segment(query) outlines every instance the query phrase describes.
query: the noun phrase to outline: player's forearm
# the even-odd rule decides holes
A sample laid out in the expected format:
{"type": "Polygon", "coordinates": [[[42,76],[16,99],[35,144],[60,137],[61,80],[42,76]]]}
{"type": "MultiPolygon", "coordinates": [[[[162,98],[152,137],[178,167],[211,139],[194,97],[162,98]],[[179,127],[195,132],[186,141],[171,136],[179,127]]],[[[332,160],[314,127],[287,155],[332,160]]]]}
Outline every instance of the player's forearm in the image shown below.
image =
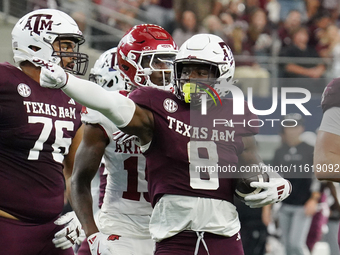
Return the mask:
{"type": "Polygon", "coordinates": [[[66,86],[61,89],[72,98],[81,104],[85,106],[99,111],[107,117],[118,127],[125,127],[131,120],[135,111],[136,107],[133,101],[117,92],[115,93],[107,93],[107,91],[95,84],[91,82],[86,80],[80,79],[70,74],[66,86]]]}
{"type": "Polygon", "coordinates": [[[95,223],[93,213],[93,201],[91,191],[91,183],[97,173],[106,145],[105,140],[98,138],[98,134],[93,131],[100,129],[92,126],[86,125],[84,131],[84,136],[75,156],[74,170],[72,174],[71,190],[72,206],[77,215],[79,220],[87,237],[88,236],[99,231],[95,223]],[[92,139],[98,141],[94,144],[92,144],[92,139]]]}
{"type": "Polygon", "coordinates": [[[91,187],[90,183],[80,183],[73,178],[71,187],[72,207],[76,213],[78,218],[82,225],[82,227],[87,237],[94,233],[98,232],[98,229],[95,223],[94,219],[92,206],[93,202],[91,192],[91,187]]]}
{"type": "Polygon", "coordinates": [[[78,218],[82,225],[82,227],[87,237],[99,231],[94,220],[93,212],[92,207],[92,198],[84,194],[82,195],[76,197],[78,197],[78,201],[74,203],[73,204],[74,211],[76,212],[78,218]]]}

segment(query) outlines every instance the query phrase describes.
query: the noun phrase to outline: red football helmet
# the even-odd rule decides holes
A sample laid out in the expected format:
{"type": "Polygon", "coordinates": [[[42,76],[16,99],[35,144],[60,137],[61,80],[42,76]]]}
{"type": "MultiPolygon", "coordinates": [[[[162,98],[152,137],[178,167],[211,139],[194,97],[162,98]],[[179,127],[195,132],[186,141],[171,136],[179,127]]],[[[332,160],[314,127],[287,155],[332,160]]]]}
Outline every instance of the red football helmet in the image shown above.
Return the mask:
{"type": "Polygon", "coordinates": [[[130,85],[135,86],[156,86],[160,89],[162,85],[165,90],[173,91],[173,62],[177,54],[178,48],[170,34],[160,26],[149,24],[143,24],[141,25],[137,25],[130,29],[124,36],[119,43],[117,49],[117,64],[124,77],[125,81],[130,85]]]}

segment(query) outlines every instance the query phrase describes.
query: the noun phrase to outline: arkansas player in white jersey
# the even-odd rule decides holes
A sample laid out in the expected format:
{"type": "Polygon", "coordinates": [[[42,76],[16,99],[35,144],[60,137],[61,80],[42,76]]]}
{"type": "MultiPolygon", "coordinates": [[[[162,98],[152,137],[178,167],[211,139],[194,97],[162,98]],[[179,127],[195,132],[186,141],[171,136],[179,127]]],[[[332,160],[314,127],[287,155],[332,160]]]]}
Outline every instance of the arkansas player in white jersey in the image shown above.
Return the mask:
{"type": "MultiPolygon", "coordinates": [[[[103,255],[112,254],[125,254],[152,255],[154,250],[154,242],[151,238],[149,231],[149,224],[152,208],[149,199],[145,177],[146,161],[137,142],[137,137],[126,136],[107,118],[103,114],[88,108],[82,112],[82,120],[85,124],[84,131],[84,136],[76,155],[75,166],[72,178],[72,206],[77,214],[86,234],[91,253],[97,255],[97,252],[103,255]],[[107,172],[107,182],[103,204],[96,221],[92,215],[92,202],[90,198],[90,183],[97,170],[103,155],[107,172]]],[[[131,78],[127,75],[123,78],[115,68],[115,62],[116,48],[111,49],[102,54],[91,71],[90,79],[107,90],[121,90],[120,94],[127,95],[129,91],[122,91],[125,87],[125,83],[133,90],[141,86],[156,86],[172,88],[171,79],[172,68],[171,63],[175,58],[177,51],[176,46],[171,37],[164,29],[154,25],[143,25],[132,28],[122,40],[126,40],[127,36],[138,34],[141,40],[119,49],[128,55],[135,54],[140,54],[139,62],[129,63],[131,74],[136,75],[142,74],[145,81],[131,78]],[[162,34],[156,39],[152,39],[154,34],[162,34]]],[[[77,254],[85,255],[82,246],[77,254]]]]}
{"type": "MultiPolygon", "coordinates": [[[[232,81],[234,73],[234,59],[231,50],[220,37],[209,34],[199,34],[190,38],[181,47],[175,59],[176,96],[158,89],[147,87],[133,91],[127,99],[118,93],[110,96],[93,84],[66,74],[57,66],[50,66],[41,70],[41,85],[52,88],[62,88],[65,93],[86,105],[102,112],[124,132],[138,136],[141,142],[143,152],[147,161],[147,172],[148,189],[151,202],[154,207],[150,222],[150,234],[156,242],[156,255],[168,255],[179,254],[183,255],[202,254],[218,255],[223,254],[243,255],[243,248],[238,234],[240,224],[233,200],[234,187],[231,172],[205,170],[204,166],[213,166],[225,169],[252,164],[261,164],[261,159],[257,153],[254,135],[258,129],[248,125],[240,125],[256,118],[247,108],[245,102],[238,106],[244,108],[244,114],[233,115],[233,99],[221,99],[226,92],[225,82],[232,81]],[[218,104],[212,100],[207,102],[207,115],[201,115],[200,102],[204,95],[211,96],[213,92],[222,101],[218,104]],[[214,126],[214,118],[219,119],[236,120],[231,124],[214,126]],[[87,95],[91,90],[91,96],[87,95]]],[[[289,195],[291,190],[290,183],[274,172],[269,172],[269,182],[252,182],[252,187],[264,189],[261,193],[244,197],[246,204],[252,207],[258,207],[281,201],[289,195]]],[[[119,61],[120,51],[118,50],[118,63],[121,70],[125,68],[119,61]]],[[[126,44],[138,40],[131,36],[126,44]]],[[[122,54],[122,61],[130,58],[122,54]]]]}

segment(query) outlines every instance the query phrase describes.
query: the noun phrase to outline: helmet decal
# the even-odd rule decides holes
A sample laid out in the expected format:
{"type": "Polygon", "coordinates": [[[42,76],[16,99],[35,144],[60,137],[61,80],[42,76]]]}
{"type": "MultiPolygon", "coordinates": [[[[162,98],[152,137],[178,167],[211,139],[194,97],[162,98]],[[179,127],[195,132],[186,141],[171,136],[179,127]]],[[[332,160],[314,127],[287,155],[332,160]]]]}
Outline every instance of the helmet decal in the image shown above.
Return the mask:
{"type": "Polygon", "coordinates": [[[219,44],[221,47],[223,51],[224,55],[223,61],[228,61],[229,63],[229,65],[233,65],[234,60],[233,56],[228,53],[232,51],[231,50],[229,46],[224,42],[219,42],[219,44]]]}
{"type": "Polygon", "coordinates": [[[23,29],[27,29],[39,35],[40,35],[40,31],[45,30],[53,31],[52,30],[52,26],[53,20],[51,20],[52,15],[39,14],[35,14],[31,16],[30,16],[27,21],[26,24],[23,29]],[[33,23],[32,21],[33,18],[33,23]]]}

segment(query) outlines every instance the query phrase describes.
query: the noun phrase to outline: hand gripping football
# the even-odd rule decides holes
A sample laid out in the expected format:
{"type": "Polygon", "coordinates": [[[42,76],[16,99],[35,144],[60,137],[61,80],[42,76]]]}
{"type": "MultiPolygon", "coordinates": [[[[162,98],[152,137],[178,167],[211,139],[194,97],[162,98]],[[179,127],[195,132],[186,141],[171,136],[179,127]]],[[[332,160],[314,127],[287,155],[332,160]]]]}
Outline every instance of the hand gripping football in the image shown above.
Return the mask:
{"type": "Polygon", "coordinates": [[[251,167],[256,168],[256,166],[258,170],[254,172],[249,172],[244,174],[244,176],[238,179],[237,182],[235,190],[235,194],[237,198],[244,202],[244,197],[248,195],[261,193],[260,192],[264,190],[261,188],[254,188],[249,185],[253,182],[269,182],[269,177],[267,173],[266,172],[262,172],[258,166],[254,165],[250,166],[251,167]]]}

